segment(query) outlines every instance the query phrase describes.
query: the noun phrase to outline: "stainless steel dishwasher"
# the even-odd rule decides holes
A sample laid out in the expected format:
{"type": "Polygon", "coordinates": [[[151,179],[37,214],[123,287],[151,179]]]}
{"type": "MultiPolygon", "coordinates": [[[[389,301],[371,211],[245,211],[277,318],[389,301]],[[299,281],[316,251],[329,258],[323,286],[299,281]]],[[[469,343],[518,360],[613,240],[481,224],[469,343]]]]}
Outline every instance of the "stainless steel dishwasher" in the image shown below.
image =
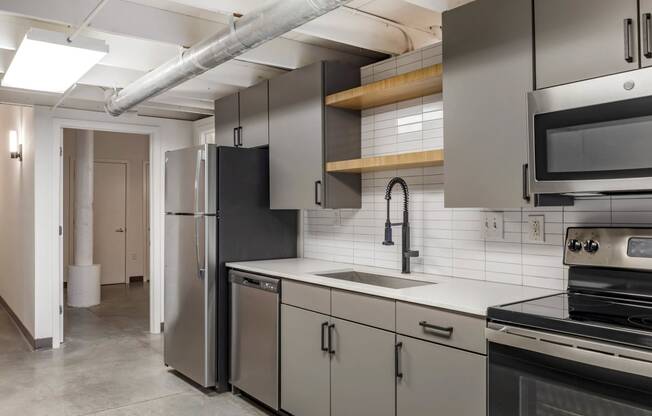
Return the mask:
{"type": "Polygon", "coordinates": [[[229,276],[232,300],[231,313],[231,385],[275,410],[279,410],[279,337],[280,279],[231,270],[229,276]]]}

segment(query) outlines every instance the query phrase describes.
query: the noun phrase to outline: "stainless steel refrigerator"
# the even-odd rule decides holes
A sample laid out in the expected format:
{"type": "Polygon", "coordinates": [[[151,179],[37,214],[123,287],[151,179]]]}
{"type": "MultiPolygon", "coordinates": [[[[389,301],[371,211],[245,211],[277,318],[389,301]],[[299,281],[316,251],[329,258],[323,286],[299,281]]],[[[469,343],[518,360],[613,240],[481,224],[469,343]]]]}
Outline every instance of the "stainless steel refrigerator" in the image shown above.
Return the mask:
{"type": "Polygon", "coordinates": [[[255,260],[296,257],[297,237],[297,210],[269,210],[269,158],[267,148],[246,149],[205,145],[167,152],[165,162],[165,259],[164,282],[164,363],[203,387],[215,387],[220,391],[228,390],[229,370],[229,332],[230,291],[225,263],[231,261],[255,260]]]}

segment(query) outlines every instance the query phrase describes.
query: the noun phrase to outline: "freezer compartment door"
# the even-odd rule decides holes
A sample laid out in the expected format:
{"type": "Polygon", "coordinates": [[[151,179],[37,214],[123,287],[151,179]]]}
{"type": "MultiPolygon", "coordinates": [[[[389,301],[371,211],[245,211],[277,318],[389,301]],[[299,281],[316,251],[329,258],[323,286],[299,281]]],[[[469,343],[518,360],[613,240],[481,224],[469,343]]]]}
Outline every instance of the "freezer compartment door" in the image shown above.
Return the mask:
{"type": "Polygon", "coordinates": [[[165,229],[164,322],[164,353],[165,363],[204,387],[215,386],[216,317],[215,313],[216,279],[214,260],[210,254],[211,246],[209,242],[214,236],[216,217],[185,215],[166,215],[165,229]]]}
{"type": "Polygon", "coordinates": [[[216,210],[215,202],[216,170],[216,146],[206,145],[166,152],[165,165],[165,213],[201,213],[214,214],[216,210]]]}

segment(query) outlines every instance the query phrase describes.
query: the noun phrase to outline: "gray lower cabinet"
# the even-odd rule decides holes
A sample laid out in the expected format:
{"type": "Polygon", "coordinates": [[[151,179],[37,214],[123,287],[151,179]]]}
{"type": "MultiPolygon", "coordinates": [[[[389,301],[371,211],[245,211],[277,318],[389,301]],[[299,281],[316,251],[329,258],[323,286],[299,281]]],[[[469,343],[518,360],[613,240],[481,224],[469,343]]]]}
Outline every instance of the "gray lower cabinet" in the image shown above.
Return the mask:
{"type": "Polygon", "coordinates": [[[445,148],[445,206],[450,207],[517,208],[529,205],[523,197],[523,166],[527,161],[528,120],[527,95],[533,88],[532,7],[531,1],[517,0],[478,0],[443,13],[443,29],[446,40],[443,44],[443,63],[445,68],[443,81],[445,148]]]}
{"type": "Polygon", "coordinates": [[[534,0],[536,68],[536,85],[537,89],[633,70],[639,68],[638,29],[639,25],[638,8],[638,0],[534,0]]]}
{"type": "Polygon", "coordinates": [[[264,81],[249,88],[219,99],[215,101],[215,144],[222,146],[260,147],[268,145],[269,141],[268,81],[264,81]]]}
{"type": "Polygon", "coordinates": [[[338,319],[333,317],[333,347],[334,351],[331,362],[331,416],[393,416],[395,412],[395,384],[394,361],[395,334],[390,332],[338,319]]]}
{"type": "Polygon", "coordinates": [[[321,330],[325,335],[330,320],[328,316],[287,305],[281,305],[281,409],[295,416],[331,416],[330,401],[331,378],[330,373],[330,357],[328,351],[323,350],[321,330]]]}
{"type": "Polygon", "coordinates": [[[326,162],[359,158],[361,151],[361,135],[360,112],[324,106],[325,95],[358,86],[360,81],[359,69],[332,62],[319,62],[270,79],[269,84],[270,199],[271,209],[361,208],[361,174],[333,174],[326,172],[326,162]]]}
{"type": "Polygon", "coordinates": [[[481,355],[403,336],[397,335],[397,345],[400,345],[398,367],[403,376],[397,380],[396,395],[396,416],[425,416],[430,415],[481,416],[486,414],[486,357],[481,355]]]}

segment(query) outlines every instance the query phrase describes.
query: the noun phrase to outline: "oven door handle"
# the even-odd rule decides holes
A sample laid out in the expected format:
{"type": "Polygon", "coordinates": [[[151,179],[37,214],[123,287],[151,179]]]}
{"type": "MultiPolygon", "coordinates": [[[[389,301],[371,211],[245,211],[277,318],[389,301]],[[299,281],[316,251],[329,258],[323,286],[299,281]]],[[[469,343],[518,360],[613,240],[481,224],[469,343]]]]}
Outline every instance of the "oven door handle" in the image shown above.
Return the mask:
{"type": "Polygon", "coordinates": [[[652,353],[636,349],[544,332],[490,323],[486,331],[487,340],[491,343],[504,345],[519,349],[533,352],[610,370],[647,377],[652,377],[652,353]]]}

